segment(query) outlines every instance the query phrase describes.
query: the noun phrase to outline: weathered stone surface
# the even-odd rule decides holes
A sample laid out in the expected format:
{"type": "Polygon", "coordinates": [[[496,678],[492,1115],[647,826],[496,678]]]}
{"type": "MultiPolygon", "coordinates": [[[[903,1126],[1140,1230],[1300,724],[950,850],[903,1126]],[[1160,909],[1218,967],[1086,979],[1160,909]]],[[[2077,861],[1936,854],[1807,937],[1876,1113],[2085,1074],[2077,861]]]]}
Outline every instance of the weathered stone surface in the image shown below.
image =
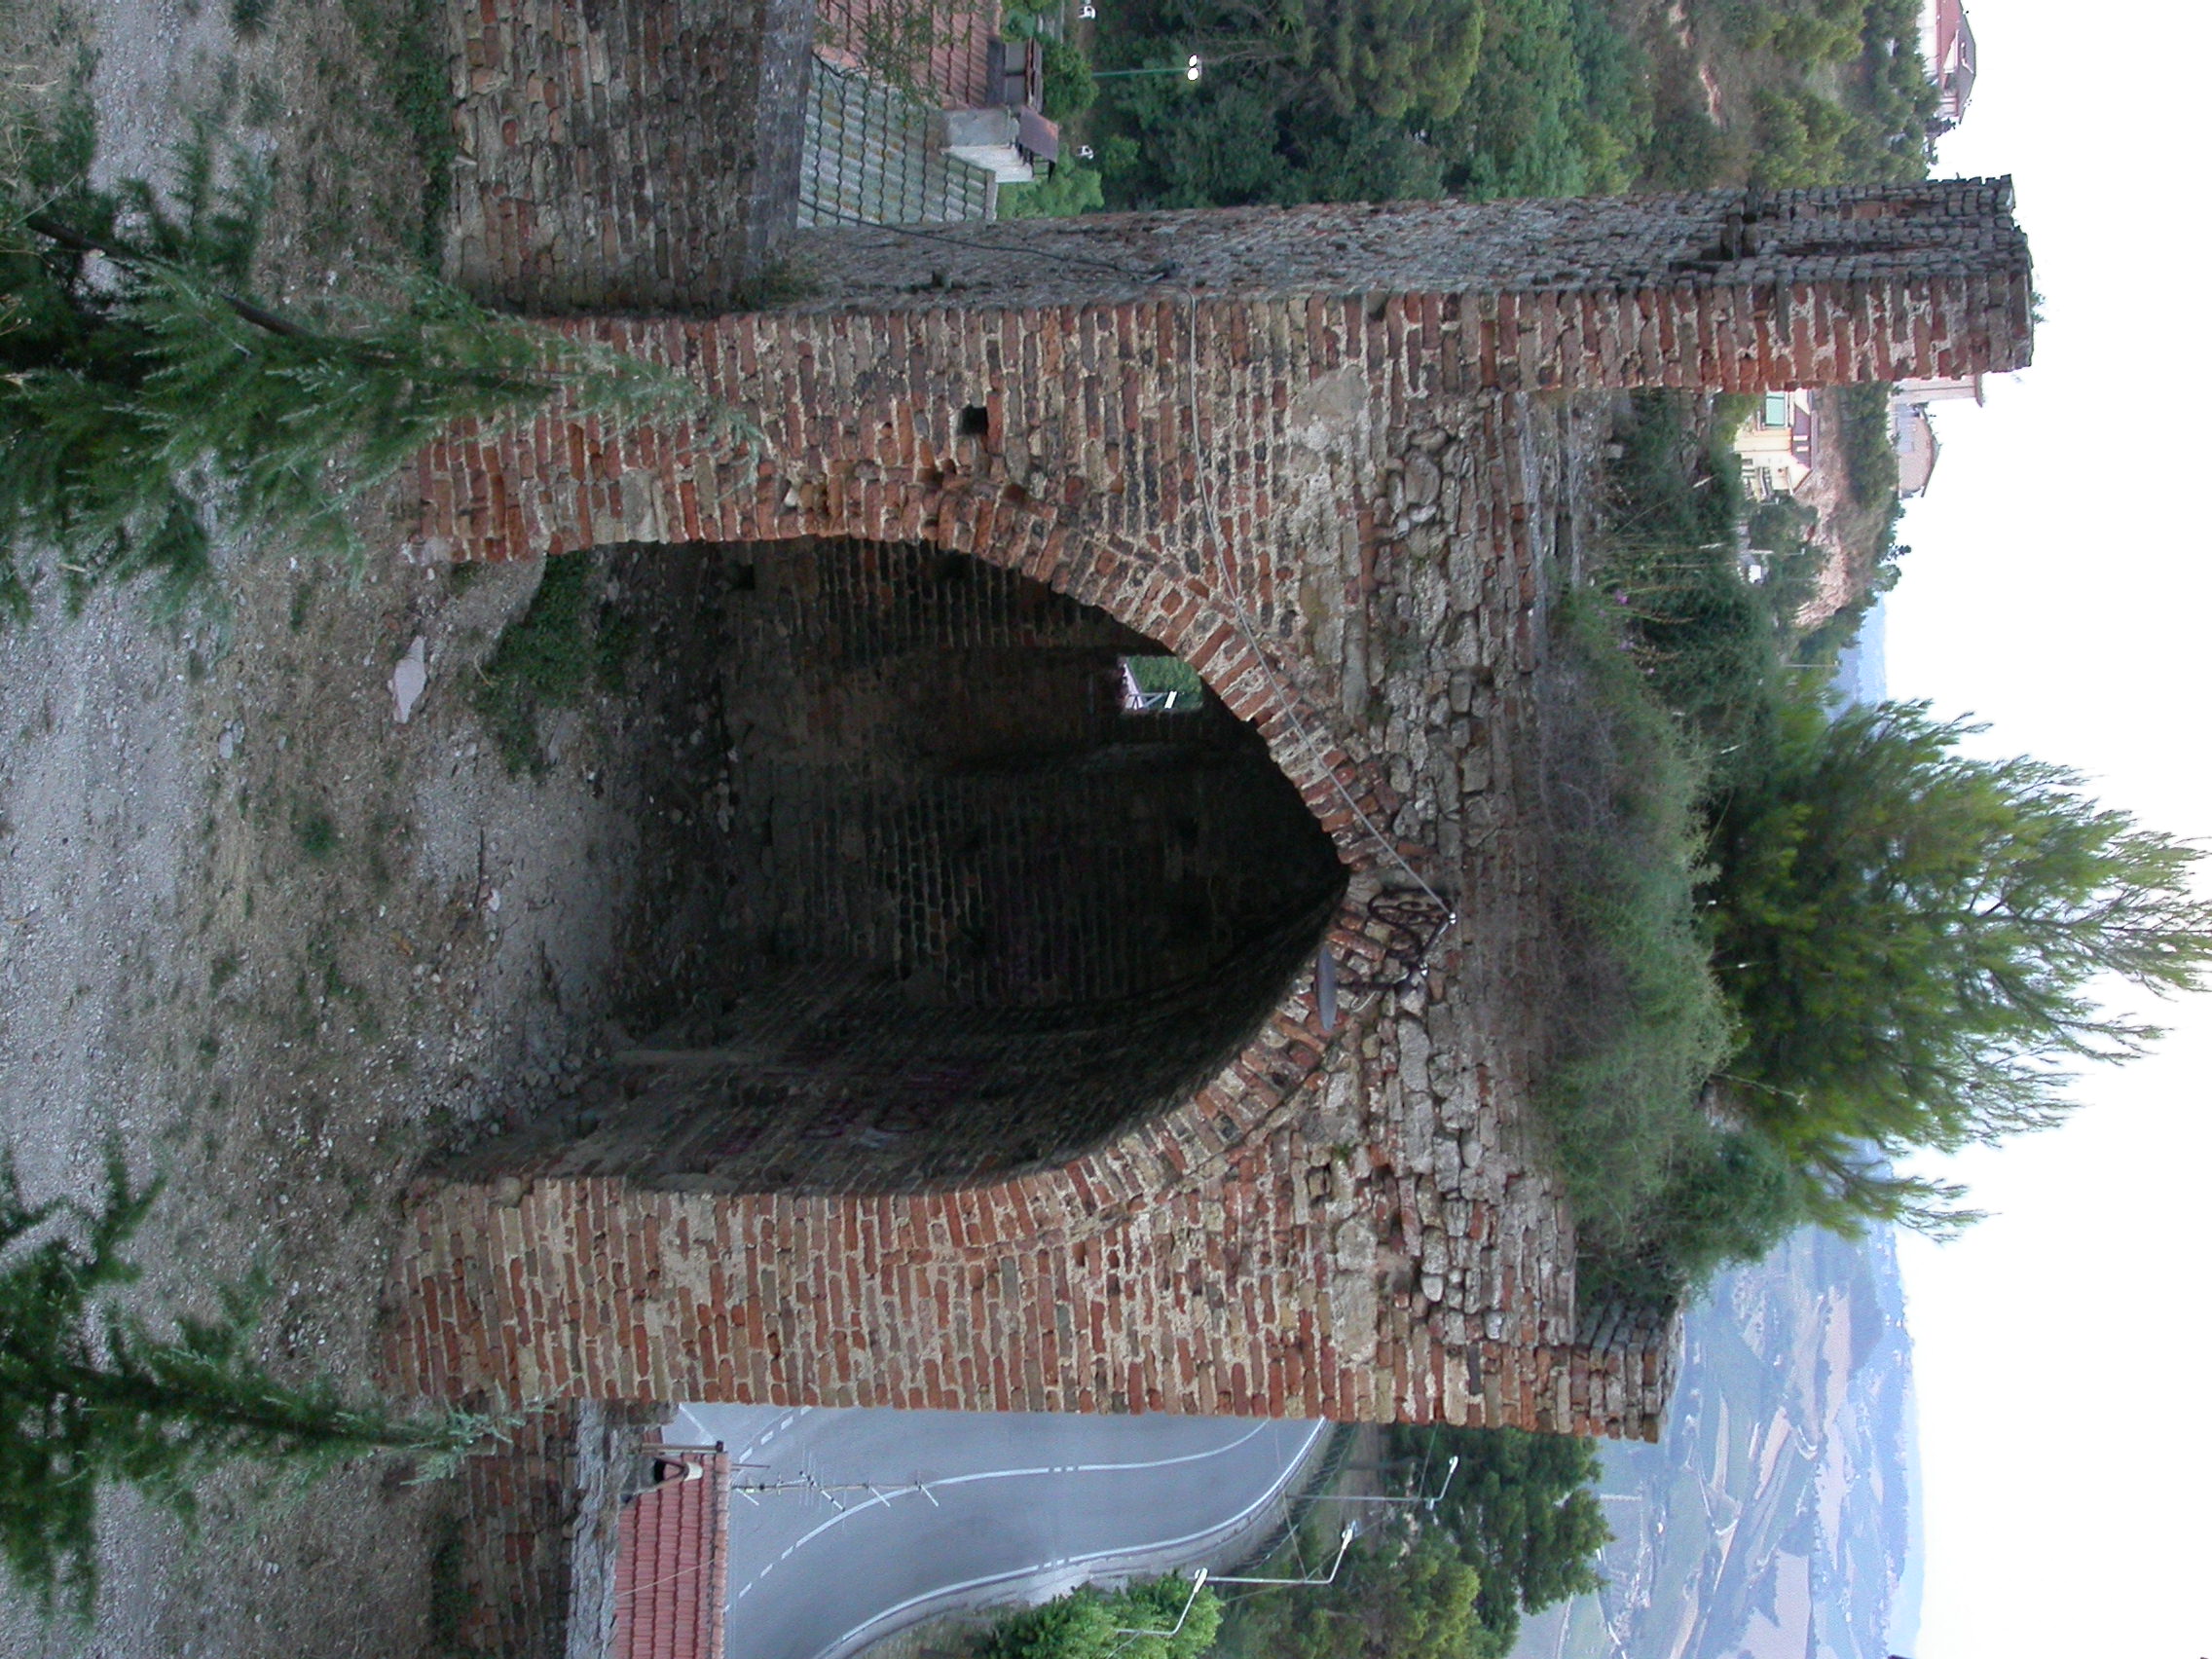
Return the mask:
{"type": "Polygon", "coordinates": [[[792,220],[798,185],[802,100],[816,18],[809,0],[513,0],[447,7],[461,153],[444,250],[448,271],[472,291],[515,309],[536,312],[725,310],[742,282],[759,269],[792,220]]]}
{"type": "Polygon", "coordinates": [[[979,252],[865,232],[809,243],[826,294],[789,313],[571,325],[671,365],[763,420],[775,446],[756,458],[710,454],[685,430],[613,430],[558,416],[497,441],[458,433],[424,459],[421,556],[509,558],[636,539],[770,544],[823,536],[926,543],[1023,571],[1184,657],[1264,740],[1352,874],[1328,937],[1342,971],[1338,1025],[1324,1031],[1312,972],[1301,973],[1249,1048],[1194,1096],[1066,1165],[926,1191],[679,1191],[542,1163],[506,1171],[528,1191],[501,1206],[486,1171],[422,1193],[391,1284],[390,1380],[432,1394],[1231,1413],[1493,1423],[1604,1434],[1653,1434],[1673,1365],[1667,1330],[1575,1299],[1571,1218],[1526,1142],[1550,968],[1543,843],[1530,822],[1544,606],[1576,538],[1597,418],[1591,400],[1539,393],[1660,383],[1730,387],[2011,367],[2027,354],[2027,265],[2000,185],[1968,183],[1782,196],[1101,218],[978,230],[979,252]],[[1437,929],[1421,882],[1456,913],[1437,929]]]}

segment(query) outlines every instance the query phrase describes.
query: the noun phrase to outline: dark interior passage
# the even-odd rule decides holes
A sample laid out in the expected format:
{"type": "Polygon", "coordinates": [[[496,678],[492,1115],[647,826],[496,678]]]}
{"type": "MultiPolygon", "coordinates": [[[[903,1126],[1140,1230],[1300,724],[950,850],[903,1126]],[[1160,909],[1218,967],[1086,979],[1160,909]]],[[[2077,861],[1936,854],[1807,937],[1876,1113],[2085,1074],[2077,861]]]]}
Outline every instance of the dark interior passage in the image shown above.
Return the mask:
{"type": "Polygon", "coordinates": [[[719,631],[719,730],[729,762],[698,815],[714,828],[689,887],[684,995],[657,1032],[615,1059],[558,1144],[539,1133],[530,1165],[723,1190],[866,1189],[945,1183],[1071,1156],[1186,1095],[1240,1049],[1311,952],[1344,886],[1333,846],[1254,733],[1209,695],[1143,696],[1126,662],[1159,649],[1102,613],[995,566],[925,548],[841,541],[726,548],[697,625],[719,631]]]}

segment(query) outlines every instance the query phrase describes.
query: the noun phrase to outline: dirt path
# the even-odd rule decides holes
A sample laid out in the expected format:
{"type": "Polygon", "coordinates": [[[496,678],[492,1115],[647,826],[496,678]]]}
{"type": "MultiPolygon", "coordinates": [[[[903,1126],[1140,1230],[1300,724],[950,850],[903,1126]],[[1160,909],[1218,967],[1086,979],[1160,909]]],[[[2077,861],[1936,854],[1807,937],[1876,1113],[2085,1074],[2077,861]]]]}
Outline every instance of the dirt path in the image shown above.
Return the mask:
{"type": "MultiPolygon", "coordinates": [[[[401,1190],[428,1151],[552,1102],[603,1041],[608,1012],[653,977],[622,973],[648,915],[682,879],[683,767],[716,763],[682,677],[683,572],[595,563],[594,596],[629,615],[646,642],[620,694],[590,693],[541,723],[545,775],[511,775],[474,707],[480,666],[537,586],[539,567],[486,570],[470,580],[398,563],[396,525],[377,521],[359,577],[270,548],[224,547],[206,603],[180,621],[157,621],[142,592],[100,592],[75,615],[47,582],[33,619],[0,634],[0,1128],[32,1196],[96,1198],[109,1145],[165,1187],[139,1246],[148,1310],[206,1308],[217,1283],[259,1270],[272,1283],[265,1332],[272,1360],[367,1387],[380,1286],[401,1190]],[[421,638],[429,684],[406,724],[396,719],[391,672],[421,638]]],[[[405,1469],[366,1464],[300,1495],[267,1492],[240,1476],[213,1482],[196,1537],[120,1495],[103,1512],[104,1589],[93,1628],[49,1625],[0,1588],[0,1652],[11,1654],[394,1656],[442,1650],[456,1589],[439,1551],[454,1490],[405,1485],[405,1469]]],[[[298,295],[362,257],[403,258],[421,180],[389,138],[349,8],[281,8],[251,43],[231,31],[232,7],[115,1],[5,18],[13,59],[55,74],[89,50],[110,170],[155,171],[193,109],[227,106],[281,169],[270,285],[298,295]]]]}

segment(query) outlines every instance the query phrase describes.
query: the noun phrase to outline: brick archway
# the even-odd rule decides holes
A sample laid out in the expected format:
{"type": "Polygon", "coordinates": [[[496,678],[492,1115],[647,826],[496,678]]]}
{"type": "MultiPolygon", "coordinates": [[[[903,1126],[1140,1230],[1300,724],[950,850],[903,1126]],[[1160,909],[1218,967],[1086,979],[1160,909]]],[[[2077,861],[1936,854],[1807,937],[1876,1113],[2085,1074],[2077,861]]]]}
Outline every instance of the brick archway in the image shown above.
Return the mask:
{"type": "Polygon", "coordinates": [[[1170,712],[1131,705],[1130,665],[1161,654],[1158,642],[1008,567],[927,544],[796,536],[780,541],[624,549],[633,564],[686,559],[683,659],[712,665],[680,695],[714,733],[712,765],[678,811],[713,827],[682,858],[688,923],[654,941],[684,966],[637,1010],[647,1023],[570,1102],[474,1153],[460,1169],[480,1178],[615,1176],[642,1190],[844,1194],[970,1189],[1070,1163],[1184,1103],[1238,1064],[1288,1088],[1295,1079],[1251,1038],[1313,971],[1316,948],[1334,926],[1351,977],[1364,977],[1374,948],[1343,903],[1350,871],[1257,732],[1210,694],[1170,712]]]}
{"type": "Polygon", "coordinates": [[[813,233],[793,252],[820,260],[817,295],[778,313],[565,324],[664,364],[762,420],[776,445],[770,461],[703,455],[681,428],[609,430],[557,412],[521,434],[454,437],[424,458],[422,552],[433,558],[522,558],[613,542],[764,542],[830,535],[928,541],[1024,571],[1173,648],[1249,720],[1356,872],[1332,941],[1373,962],[1386,943],[1362,905],[1383,873],[1359,842],[1363,813],[1457,899],[1463,922],[1397,995],[1365,998],[1340,1033],[1322,1033],[1310,977],[1293,985],[1244,1054],[1184,1104],[1067,1165],[959,1192],[811,1196],[666,1191],[554,1169],[433,1183],[419,1193],[390,1279],[389,1379],[424,1393],[1037,1410],[1154,1410],[1499,1423],[1589,1433],[1653,1434],[1672,1372],[1665,1324],[1576,1305],[1572,1217],[1525,1132],[1540,1066],[1547,907],[1541,827],[1530,828],[1544,599],[1570,554],[1594,446],[1572,394],[1666,384],[1734,390],[2006,370],[2029,354],[2029,265],[2003,182],[1953,181],[1879,189],[1493,204],[1421,203],[1020,222],[921,249],[897,233],[813,233]]]}

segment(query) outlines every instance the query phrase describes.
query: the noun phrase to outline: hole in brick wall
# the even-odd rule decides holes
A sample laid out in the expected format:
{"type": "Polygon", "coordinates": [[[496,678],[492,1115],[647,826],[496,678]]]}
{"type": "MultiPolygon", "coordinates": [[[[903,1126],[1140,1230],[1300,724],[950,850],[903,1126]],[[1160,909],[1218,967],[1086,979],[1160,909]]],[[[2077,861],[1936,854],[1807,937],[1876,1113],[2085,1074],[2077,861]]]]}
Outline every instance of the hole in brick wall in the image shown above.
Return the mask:
{"type": "Polygon", "coordinates": [[[987,407],[971,405],[962,408],[957,420],[957,434],[964,437],[986,437],[989,429],[989,416],[987,407]]]}
{"type": "Polygon", "coordinates": [[[714,757],[679,788],[663,770],[645,793],[680,830],[641,863],[666,870],[657,906],[630,925],[633,956],[651,960],[622,1018],[635,1040],[564,1109],[471,1160],[478,1167],[623,1175],[646,1185],[729,1191],[863,1191],[963,1184],[1071,1157],[1183,1099],[1236,1055],[1310,957],[1344,889],[1335,848],[1264,746],[1187,667],[1108,616],[1008,570],[935,548],[837,541],[636,551],[635,570],[691,560],[691,587],[639,655],[659,651],[688,664],[660,699],[677,719],[633,727],[653,751],[714,757]],[[1174,703],[1131,709],[1130,685],[1174,703]]]}
{"type": "Polygon", "coordinates": [[[1122,708],[1128,715],[1174,714],[1197,714],[1206,707],[1206,690],[1197,671],[1177,656],[1157,654],[1124,655],[1121,660],[1122,708]]]}

